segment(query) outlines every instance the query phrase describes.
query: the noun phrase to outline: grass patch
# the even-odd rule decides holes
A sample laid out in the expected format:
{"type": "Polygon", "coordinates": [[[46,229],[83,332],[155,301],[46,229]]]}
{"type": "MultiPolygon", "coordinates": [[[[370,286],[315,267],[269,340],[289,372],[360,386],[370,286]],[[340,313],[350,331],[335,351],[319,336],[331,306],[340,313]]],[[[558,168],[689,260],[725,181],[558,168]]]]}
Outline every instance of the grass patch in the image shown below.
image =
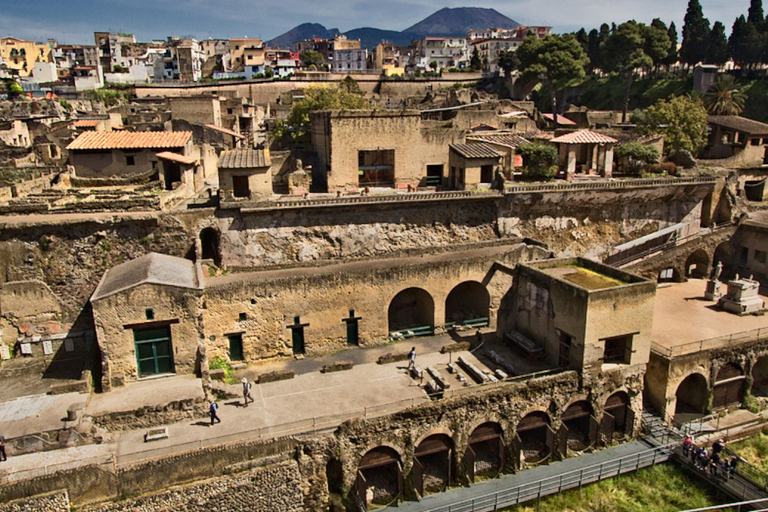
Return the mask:
{"type": "Polygon", "coordinates": [[[510,512],[561,511],[578,512],[668,512],[711,506],[724,503],[719,500],[714,489],[696,480],[677,465],[669,463],[643,469],[635,473],[585,486],[582,491],[574,490],[568,491],[542,499],[540,508],[534,503],[503,510],[510,512]]]}
{"type": "Polygon", "coordinates": [[[768,472],[768,435],[762,432],[753,437],[740,442],[728,445],[729,448],[737,453],[748,462],[762,470],[768,472]]]}
{"type": "Polygon", "coordinates": [[[225,382],[228,384],[237,384],[237,380],[234,375],[234,371],[230,364],[227,360],[220,356],[216,356],[209,361],[209,369],[213,370],[216,369],[224,369],[225,373],[225,382]]]}

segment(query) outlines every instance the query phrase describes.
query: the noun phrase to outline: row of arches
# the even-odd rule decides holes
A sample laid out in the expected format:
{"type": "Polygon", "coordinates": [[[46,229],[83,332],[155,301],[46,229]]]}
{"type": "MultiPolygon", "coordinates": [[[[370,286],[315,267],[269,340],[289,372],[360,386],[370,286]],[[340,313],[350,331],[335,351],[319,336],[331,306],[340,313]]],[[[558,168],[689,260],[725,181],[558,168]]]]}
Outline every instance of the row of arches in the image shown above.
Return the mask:
{"type": "MultiPolygon", "coordinates": [[[[421,288],[413,287],[400,291],[391,301],[388,308],[388,327],[390,332],[435,326],[435,303],[430,293],[421,288]]],[[[477,281],[465,281],[455,286],[447,296],[445,306],[445,324],[488,318],[490,310],[490,295],[486,287],[477,281]]]]}
{"type": "Polygon", "coordinates": [[[680,282],[684,278],[709,279],[712,269],[721,261],[725,267],[729,267],[733,262],[734,252],[730,242],[726,241],[717,246],[712,257],[707,251],[702,248],[697,249],[688,255],[682,269],[678,267],[671,267],[661,270],[658,276],[658,282],[671,281],[680,282]]]}
{"type": "MultiPolygon", "coordinates": [[[[354,493],[363,509],[373,506],[384,506],[396,501],[403,495],[405,486],[418,496],[444,491],[450,484],[475,482],[479,478],[495,478],[507,468],[517,469],[585,450],[598,444],[605,444],[617,437],[631,436],[634,423],[634,414],[626,392],[620,390],[608,397],[603,408],[602,421],[597,420],[591,404],[586,399],[572,402],[563,412],[559,428],[555,431],[550,415],[543,411],[531,411],[519,421],[513,432],[506,432],[499,422],[489,421],[476,426],[470,433],[464,446],[457,446],[454,435],[443,432],[428,434],[415,444],[412,459],[405,461],[399,450],[391,446],[377,446],[367,451],[358,462],[354,493]]],[[[328,473],[329,491],[335,492],[332,475],[328,473]]]]}
{"type": "MultiPolygon", "coordinates": [[[[744,398],[748,375],[738,363],[730,362],[720,367],[711,386],[704,375],[698,372],[690,374],[679,384],[675,394],[676,399],[675,414],[704,414],[712,410],[717,410],[741,404],[744,398]]],[[[759,358],[752,367],[751,376],[751,385],[752,393],[757,396],[768,396],[768,354],[759,358]]]]}

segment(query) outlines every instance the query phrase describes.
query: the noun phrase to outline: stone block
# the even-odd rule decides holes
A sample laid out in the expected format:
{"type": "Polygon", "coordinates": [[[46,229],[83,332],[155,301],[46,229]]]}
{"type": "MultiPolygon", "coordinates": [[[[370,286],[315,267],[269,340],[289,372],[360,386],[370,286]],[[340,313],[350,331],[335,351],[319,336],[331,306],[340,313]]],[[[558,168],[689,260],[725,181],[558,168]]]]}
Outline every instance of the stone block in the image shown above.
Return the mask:
{"type": "Polygon", "coordinates": [[[145,434],[145,442],[157,441],[158,440],[166,439],[169,437],[168,428],[166,427],[159,427],[157,428],[153,428],[148,430],[145,434]]]}
{"type": "Polygon", "coordinates": [[[67,410],[67,421],[77,421],[81,417],[86,405],[85,402],[78,402],[69,406],[67,410]]]}
{"type": "Polygon", "coordinates": [[[470,350],[471,346],[470,342],[458,342],[452,344],[443,346],[440,351],[441,354],[459,352],[466,351],[470,350]]]}
{"type": "Polygon", "coordinates": [[[280,370],[278,371],[270,372],[263,374],[259,375],[255,381],[260,384],[282,380],[293,379],[295,375],[293,371],[287,370],[280,370]]]}
{"type": "Polygon", "coordinates": [[[212,380],[216,380],[222,382],[224,382],[226,377],[225,372],[226,374],[225,369],[222,368],[218,369],[209,370],[209,375],[212,380]]]}
{"type": "Polygon", "coordinates": [[[321,370],[322,373],[327,373],[340,371],[351,370],[353,367],[353,361],[338,361],[333,363],[325,365],[323,367],[321,370]]]}

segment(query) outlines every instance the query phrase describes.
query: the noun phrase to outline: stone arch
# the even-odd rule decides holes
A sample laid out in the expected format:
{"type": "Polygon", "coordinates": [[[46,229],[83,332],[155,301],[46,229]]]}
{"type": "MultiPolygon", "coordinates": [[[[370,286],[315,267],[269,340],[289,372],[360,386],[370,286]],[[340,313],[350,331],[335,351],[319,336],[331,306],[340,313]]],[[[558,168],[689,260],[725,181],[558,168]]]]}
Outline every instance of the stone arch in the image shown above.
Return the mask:
{"type": "Polygon", "coordinates": [[[711,259],[705,250],[700,248],[689,255],[685,263],[685,277],[701,279],[705,279],[709,277],[710,263],[711,259]]]}
{"type": "Polygon", "coordinates": [[[428,493],[440,492],[446,489],[454,478],[455,468],[455,445],[452,437],[445,433],[432,433],[415,445],[411,477],[413,488],[422,496],[428,493]]]}
{"type": "Polygon", "coordinates": [[[485,286],[476,281],[465,281],[455,286],[448,295],[446,299],[445,310],[445,323],[460,322],[482,318],[489,318],[490,310],[490,294],[485,286]]]}
{"type": "Polygon", "coordinates": [[[735,253],[734,249],[730,241],[724,241],[718,245],[715,249],[713,259],[713,266],[716,266],[718,262],[722,262],[724,268],[728,268],[733,264],[733,260],[735,253]]]}
{"type": "Polygon", "coordinates": [[[389,331],[399,331],[428,326],[433,328],[434,324],[434,301],[430,293],[421,288],[412,287],[401,291],[391,300],[388,309],[388,319],[389,331]]]}
{"type": "Polygon", "coordinates": [[[549,414],[543,411],[531,411],[524,416],[517,425],[515,441],[516,447],[516,455],[519,459],[521,468],[526,464],[537,464],[545,461],[552,455],[554,447],[554,433],[551,428],[551,420],[549,414]]]}
{"type": "Polygon", "coordinates": [[[596,421],[594,418],[594,410],[591,403],[584,399],[572,401],[563,411],[561,418],[561,433],[560,431],[562,447],[576,452],[585,450],[594,444],[597,439],[597,434],[596,421]]]}
{"type": "Polygon", "coordinates": [[[623,390],[619,390],[613,392],[605,401],[603,408],[603,418],[601,428],[604,436],[610,441],[617,437],[632,434],[634,423],[634,412],[632,409],[629,394],[623,390]]]}
{"type": "Polygon", "coordinates": [[[727,362],[718,369],[714,382],[712,393],[712,410],[725,408],[734,405],[740,404],[743,401],[745,380],[746,376],[742,366],[734,362],[727,362]]]}
{"type": "Polygon", "coordinates": [[[753,380],[752,387],[752,393],[757,396],[768,397],[768,354],[764,354],[757,359],[752,369],[752,376],[753,380]]]}
{"type": "Polygon", "coordinates": [[[685,377],[679,384],[675,393],[676,398],[675,415],[682,414],[704,414],[706,410],[709,394],[709,387],[705,376],[700,373],[696,372],[685,377]]]}
{"type": "Polygon", "coordinates": [[[220,236],[220,232],[216,229],[212,227],[206,227],[200,231],[199,237],[201,246],[201,258],[204,260],[208,259],[213,261],[216,266],[221,265],[220,236]]]}
{"type": "Polygon", "coordinates": [[[469,481],[474,482],[476,476],[497,477],[504,468],[505,462],[504,430],[500,422],[490,421],[485,421],[472,429],[468,438],[467,455],[467,477],[469,481]]]}
{"type": "Polygon", "coordinates": [[[399,451],[387,445],[381,445],[368,450],[359,460],[355,491],[363,504],[386,505],[398,499],[402,494],[403,485],[402,460],[399,451]]]}

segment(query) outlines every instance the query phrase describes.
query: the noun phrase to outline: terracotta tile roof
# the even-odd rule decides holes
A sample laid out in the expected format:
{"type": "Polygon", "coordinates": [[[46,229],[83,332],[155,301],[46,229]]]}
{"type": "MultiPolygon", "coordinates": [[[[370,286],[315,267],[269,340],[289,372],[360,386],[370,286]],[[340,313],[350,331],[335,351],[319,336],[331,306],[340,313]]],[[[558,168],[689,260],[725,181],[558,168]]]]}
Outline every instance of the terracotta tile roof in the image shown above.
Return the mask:
{"type": "Polygon", "coordinates": [[[618,143],[616,139],[588,130],[579,130],[579,131],[568,133],[551,139],[551,142],[555,143],[574,144],[613,144],[618,143]]]}
{"type": "Polygon", "coordinates": [[[488,135],[474,135],[470,137],[467,137],[467,141],[474,141],[485,142],[515,148],[530,142],[528,140],[520,136],[507,134],[502,134],[494,135],[490,134],[488,135]]]}
{"type": "MultiPolygon", "coordinates": [[[[576,123],[567,118],[560,114],[558,114],[557,119],[558,124],[563,126],[570,125],[576,125],[576,123]]],[[[542,113],[541,116],[546,119],[550,121],[554,122],[554,118],[553,114],[549,113],[542,113]]]]}
{"type": "Polygon", "coordinates": [[[471,144],[450,144],[450,148],[460,155],[467,159],[480,158],[499,158],[501,155],[490,145],[483,143],[475,143],[471,144]]]}
{"type": "Polygon", "coordinates": [[[220,155],[218,165],[219,168],[233,169],[250,168],[267,167],[271,165],[270,153],[268,149],[264,150],[244,149],[237,149],[224,152],[220,155]]]}
{"type": "Polygon", "coordinates": [[[234,131],[229,129],[210,124],[206,124],[205,127],[236,137],[236,138],[245,139],[245,136],[234,131]]]}
{"type": "Polygon", "coordinates": [[[173,132],[166,131],[160,132],[145,132],[114,131],[110,132],[85,132],[67,146],[67,150],[121,149],[164,148],[174,148],[183,147],[193,134],[189,131],[173,132]]]}
{"type": "Polygon", "coordinates": [[[163,152],[157,153],[157,157],[164,159],[181,163],[186,164],[193,164],[197,162],[197,158],[186,156],[180,154],[167,151],[163,152]]]}
{"type": "Polygon", "coordinates": [[[768,124],[763,123],[739,116],[708,116],[708,123],[730,129],[742,132],[749,135],[768,135],[768,124]]]}
{"type": "Polygon", "coordinates": [[[98,123],[102,121],[101,119],[78,119],[74,124],[75,127],[78,128],[95,127],[98,123]]]}

